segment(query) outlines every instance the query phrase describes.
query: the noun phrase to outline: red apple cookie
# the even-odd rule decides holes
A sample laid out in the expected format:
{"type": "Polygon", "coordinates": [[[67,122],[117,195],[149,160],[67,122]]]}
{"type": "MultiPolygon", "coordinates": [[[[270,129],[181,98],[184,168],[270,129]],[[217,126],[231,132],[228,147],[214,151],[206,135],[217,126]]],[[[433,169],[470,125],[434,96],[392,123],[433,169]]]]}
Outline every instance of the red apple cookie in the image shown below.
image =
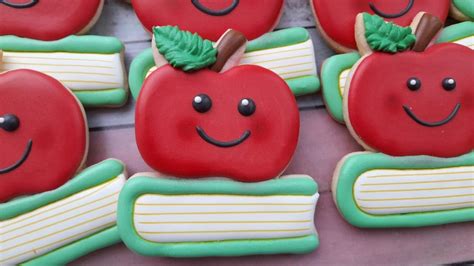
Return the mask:
{"type": "Polygon", "coordinates": [[[146,29],[150,31],[155,26],[177,25],[182,29],[197,33],[204,38],[216,41],[229,28],[242,32],[249,40],[254,39],[272,30],[278,22],[281,15],[284,4],[284,0],[225,0],[221,1],[209,0],[157,0],[153,1],[145,0],[131,0],[138,17],[146,29]]]}
{"type": "Polygon", "coordinates": [[[73,34],[80,34],[86,32],[94,24],[101,12],[103,5],[103,0],[88,0],[72,1],[50,0],[0,0],[0,35],[15,35],[21,37],[43,40],[47,41],[60,39],[73,34]]]}
{"type": "Polygon", "coordinates": [[[137,103],[136,118],[136,137],[140,152],[147,163],[156,170],[169,175],[188,178],[220,176],[246,182],[257,182],[277,177],[285,170],[295,152],[299,131],[299,114],[295,99],[284,80],[269,70],[255,66],[230,67],[225,63],[234,62],[239,53],[243,53],[243,36],[235,35],[233,30],[223,37],[215,50],[210,42],[188,32],[180,32],[174,27],[163,27],[154,31],[159,52],[157,65],[163,65],[162,61],[166,59],[174,68],[169,65],[162,66],[146,79],[137,103]],[[230,69],[219,73],[223,69],[230,69]]]}
{"type": "Polygon", "coordinates": [[[317,25],[323,36],[328,42],[332,48],[339,52],[346,52],[357,49],[356,43],[354,37],[354,25],[357,14],[364,12],[372,14],[376,14],[387,20],[402,26],[408,26],[419,12],[427,12],[436,16],[443,21],[447,18],[450,7],[451,0],[393,0],[389,1],[385,0],[310,0],[313,7],[314,14],[317,21],[317,25]]]}
{"type": "Polygon", "coordinates": [[[426,155],[441,157],[455,157],[474,150],[474,107],[473,103],[474,95],[472,77],[474,70],[474,51],[461,45],[447,43],[434,45],[425,50],[431,39],[442,28],[442,23],[433,16],[426,14],[422,15],[414,36],[410,28],[399,29],[396,25],[380,22],[382,19],[365,13],[358,16],[357,22],[365,25],[365,31],[356,33],[360,50],[376,50],[376,52],[369,51],[353,68],[344,98],[345,119],[352,133],[360,143],[368,149],[395,156],[426,155]],[[373,32],[378,26],[386,36],[373,32]],[[397,43],[393,38],[399,38],[397,43]]]}
{"type": "Polygon", "coordinates": [[[82,107],[72,93],[56,80],[46,75],[30,70],[15,70],[0,74],[0,146],[2,151],[0,155],[0,203],[22,195],[33,194],[52,190],[62,185],[74,175],[82,165],[86,155],[88,142],[87,127],[82,107]]]}

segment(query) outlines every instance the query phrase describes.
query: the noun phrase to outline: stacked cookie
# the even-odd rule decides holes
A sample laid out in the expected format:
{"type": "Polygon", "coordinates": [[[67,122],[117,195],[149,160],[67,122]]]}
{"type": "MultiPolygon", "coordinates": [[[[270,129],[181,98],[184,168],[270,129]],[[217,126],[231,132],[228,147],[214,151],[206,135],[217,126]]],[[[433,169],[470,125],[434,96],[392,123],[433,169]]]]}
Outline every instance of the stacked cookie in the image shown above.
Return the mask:
{"type": "Polygon", "coordinates": [[[457,8],[462,8],[458,1],[406,1],[406,7],[394,2],[374,3],[370,1],[325,1],[313,0],[313,5],[318,26],[329,45],[339,52],[350,52],[329,58],[324,64],[322,70],[323,95],[328,111],[335,120],[346,125],[352,135],[368,152],[349,154],[339,162],[333,177],[333,195],[339,210],[345,219],[355,226],[373,228],[426,226],[473,220],[472,177],[474,164],[473,155],[473,132],[471,99],[473,64],[473,54],[474,22],[465,22],[442,28],[451,7],[453,14],[458,14],[457,8]],[[331,16],[328,11],[338,3],[343,6],[344,18],[331,16]],[[357,47],[360,53],[349,53],[357,47]]]}

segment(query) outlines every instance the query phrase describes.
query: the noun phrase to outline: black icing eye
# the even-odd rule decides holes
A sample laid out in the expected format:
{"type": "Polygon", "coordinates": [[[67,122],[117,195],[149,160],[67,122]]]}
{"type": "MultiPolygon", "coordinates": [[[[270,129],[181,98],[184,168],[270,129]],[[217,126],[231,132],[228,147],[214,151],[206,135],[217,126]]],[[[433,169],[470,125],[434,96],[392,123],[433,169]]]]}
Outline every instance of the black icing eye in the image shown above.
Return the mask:
{"type": "Polygon", "coordinates": [[[196,96],[195,96],[192,103],[193,107],[197,112],[202,113],[208,112],[212,107],[212,103],[211,99],[208,95],[204,94],[200,94],[196,96]]]}
{"type": "Polygon", "coordinates": [[[250,116],[255,113],[256,109],[256,105],[254,101],[253,100],[248,98],[245,98],[241,100],[238,105],[238,110],[241,115],[246,116],[250,116]]]}
{"type": "Polygon", "coordinates": [[[445,78],[442,83],[443,88],[448,91],[454,90],[456,87],[456,80],[452,78],[445,78]]]}
{"type": "Polygon", "coordinates": [[[409,79],[408,78],[407,85],[407,86],[411,91],[415,91],[421,88],[421,82],[418,78],[414,77],[413,77],[409,79]]]}
{"type": "Polygon", "coordinates": [[[17,116],[10,114],[5,114],[7,115],[0,116],[0,128],[6,131],[10,132],[14,131],[18,129],[20,125],[20,121],[17,116]]]}

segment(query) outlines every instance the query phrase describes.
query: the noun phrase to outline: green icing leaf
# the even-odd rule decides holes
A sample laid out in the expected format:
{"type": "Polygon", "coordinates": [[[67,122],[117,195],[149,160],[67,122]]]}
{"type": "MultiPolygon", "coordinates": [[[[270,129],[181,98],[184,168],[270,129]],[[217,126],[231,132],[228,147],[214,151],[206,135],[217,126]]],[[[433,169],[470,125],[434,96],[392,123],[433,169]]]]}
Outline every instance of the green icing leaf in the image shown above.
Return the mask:
{"type": "Polygon", "coordinates": [[[187,72],[202,69],[215,63],[216,59],[217,51],[213,46],[211,41],[202,39],[199,35],[191,33],[187,31],[181,31],[178,27],[168,26],[158,27],[153,28],[156,45],[159,51],[173,67],[182,69],[187,72]]]}
{"type": "Polygon", "coordinates": [[[376,15],[371,15],[367,13],[363,13],[363,17],[365,28],[365,35],[367,42],[372,50],[377,51],[385,52],[394,53],[406,50],[410,48],[416,40],[416,38],[412,31],[411,27],[401,27],[390,22],[386,22],[380,17],[376,15]]]}

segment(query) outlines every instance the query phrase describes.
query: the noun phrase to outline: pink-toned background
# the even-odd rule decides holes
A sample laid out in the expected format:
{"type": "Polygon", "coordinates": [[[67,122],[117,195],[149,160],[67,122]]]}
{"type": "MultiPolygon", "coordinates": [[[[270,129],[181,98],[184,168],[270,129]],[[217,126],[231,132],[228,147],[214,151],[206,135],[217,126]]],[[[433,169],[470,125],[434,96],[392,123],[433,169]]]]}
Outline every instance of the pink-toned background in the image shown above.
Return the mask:
{"type": "MultiPolygon", "coordinates": [[[[319,249],[312,254],[301,255],[256,256],[233,258],[180,259],[143,257],[134,253],[121,244],[97,251],[73,263],[73,265],[255,265],[318,265],[325,264],[338,265],[342,264],[361,265],[404,265],[441,264],[474,260],[474,223],[467,223],[423,228],[371,230],[355,228],[343,220],[333,203],[330,187],[332,174],[338,160],[348,153],[361,150],[360,146],[352,139],[345,127],[334,122],[328,115],[324,108],[319,94],[298,99],[301,111],[301,131],[300,142],[294,160],[287,170],[288,174],[298,173],[311,175],[319,184],[321,197],[317,207],[315,219],[321,242],[319,249]]],[[[142,160],[136,147],[133,124],[134,101],[130,101],[128,105],[118,110],[106,109],[88,111],[89,124],[91,129],[89,165],[99,162],[107,158],[118,158],[126,163],[129,174],[151,170],[142,160]]],[[[119,0],[106,0],[104,13],[91,33],[101,35],[115,35],[126,44],[126,60],[128,65],[138,53],[149,46],[150,39],[139,23],[129,5],[119,0]]],[[[301,26],[306,27],[310,32],[315,45],[315,51],[319,66],[332,53],[322,40],[315,28],[307,0],[287,0],[285,14],[278,28],[301,26]]]]}

